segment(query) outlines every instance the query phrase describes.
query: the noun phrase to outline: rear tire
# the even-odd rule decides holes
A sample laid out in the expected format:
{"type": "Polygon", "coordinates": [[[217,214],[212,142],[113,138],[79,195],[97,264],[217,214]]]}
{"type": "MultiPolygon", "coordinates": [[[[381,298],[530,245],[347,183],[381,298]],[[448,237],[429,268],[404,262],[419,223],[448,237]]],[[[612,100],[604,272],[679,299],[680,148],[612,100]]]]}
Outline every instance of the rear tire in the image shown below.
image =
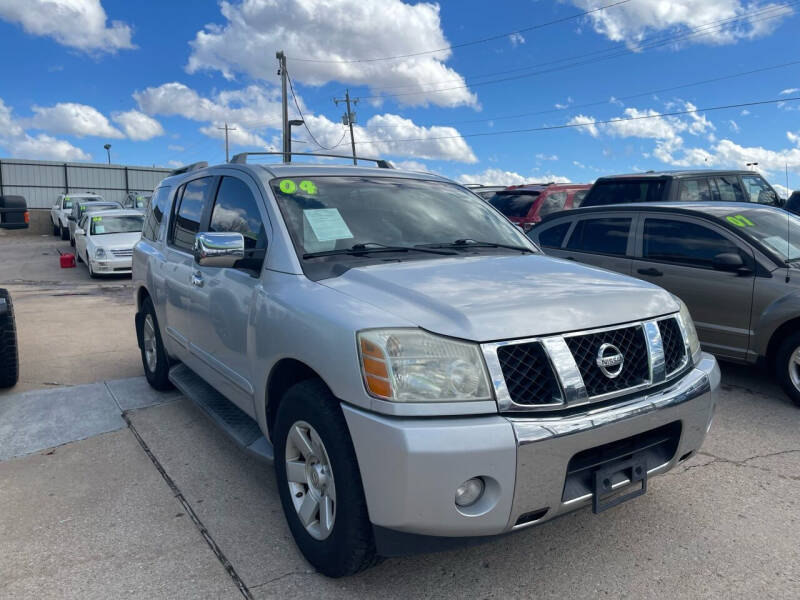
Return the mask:
{"type": "Polygon", "coordinates": [[[65,241],[69,239],[69,233],[68,229],[66,229],[59,224],[58,230],[59,228],[60,237],[62,241],[65,241]]]}
{"type": "Polygon", "coordinates": [[[786,338],[781,344],[776,354],[775,367],[776,378],[784,391],[795,404],[800,408],[800,332],[796,332],[786,338]]]}
{"type": "Polygon", "coordinates": [[[280,404],[274,428],[275,470],[280,497],[286,519],[298,547],[308,562],[324,575],[335,578],[354,574],[377,564],[381,560],[377,555],[356,456],[345,419],[338,401],[321,381],[312,379],[295,384],[286,393],[280,404]],[[305,525],[300,516],[307,500],[317,501],[317,507],[306,514],[310,516],[305,525]],[[303,464],[307,473],[312,473],[315,466],[323,466],[322,476],[308,475],[308,481],[303,479],[303,464]],[[292,482],[288,479],[287,453],[291,463],[302,468],[293,469],[292,482]],[[307,455],[298,450],[304,445],[297,441],[299,436],[309,442],[307,455]],[[333,502],[324,514],[322,507],[332,494],[333,502]],[[328,515],[328,527],[323,526],[323,514],[328,515]],[[315,481],[326,481],[322,488],[316,487],[315,481]]]}
{"type": "Polygon", "coordinates": [[[140,348],[143,367],[146,378],[151,387],[160,391],[171,390],[173,386],[169,379],[169,370],[170,366],[168,357],[162,341],[154,308],[151,299],[148,297],[143,301],[139,317],[136,321],[137,337],[140,348]]]}
{"type": "Polygon", "coordinates": [[[12,302],[8,291],[4,289],[0,289],[0,298],[5,299],[8,309],[5,315],[0,315],[0,388],[9,388],[14,386],[18,382],[19,372],[19,363],[17,339],[15,321],[12,302]]]}
{"type": "Polygon", "coordinates": [[[53,222],[52,229],[52,235],[55,236],[59,236],[60,234],[60,230],[58,226],[54,223],[53,222]]]}

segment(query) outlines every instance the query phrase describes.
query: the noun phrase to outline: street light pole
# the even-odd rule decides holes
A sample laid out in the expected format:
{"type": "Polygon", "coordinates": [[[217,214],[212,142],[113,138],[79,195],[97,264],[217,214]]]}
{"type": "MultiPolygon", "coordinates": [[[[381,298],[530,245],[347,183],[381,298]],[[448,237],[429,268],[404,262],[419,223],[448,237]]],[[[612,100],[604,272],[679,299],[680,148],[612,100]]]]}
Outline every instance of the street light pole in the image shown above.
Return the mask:
{"type": "Polygon", "coordinates": [[[108,164],[111,164],[111,160],[110,153],[111,144],[108,144],[108,143],[104,145],[104,149],[106,149],[108,158],[108,164]]]}
{"type": "Polygon", "coordinates": [[[755,169],[751,167],[756,167],[760,163],[756,162],[749,162],[751,163],[746,163],[746,166],[751,168],[751,170],[755,170],[755,169]]]}
{"type": "Polygon", "coordinates": [[[291,128],[295,126],[299,126],[304,124],[304,121],[301,119],[294,119],[288,121],[289,140],[288,145],[288,153],[285,162],[291,162],[291,152],[292,148],[291,145],[292,141],[291,136],[291,128]]]}

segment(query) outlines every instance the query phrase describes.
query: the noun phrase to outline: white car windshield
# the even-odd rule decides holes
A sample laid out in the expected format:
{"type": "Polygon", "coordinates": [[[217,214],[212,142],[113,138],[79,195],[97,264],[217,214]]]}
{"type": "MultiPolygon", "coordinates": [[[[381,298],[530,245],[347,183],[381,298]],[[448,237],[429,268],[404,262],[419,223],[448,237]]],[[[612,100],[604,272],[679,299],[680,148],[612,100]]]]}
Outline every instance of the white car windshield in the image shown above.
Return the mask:
{"type": "Polygon", "coordinates": [[[90,235],[102,235],[120,233],[133,233],[142,231],[143,223],[143,216],[138,215],[122,216],[104,216],[100,215],[91,217],[91,224],[90,235]]]}

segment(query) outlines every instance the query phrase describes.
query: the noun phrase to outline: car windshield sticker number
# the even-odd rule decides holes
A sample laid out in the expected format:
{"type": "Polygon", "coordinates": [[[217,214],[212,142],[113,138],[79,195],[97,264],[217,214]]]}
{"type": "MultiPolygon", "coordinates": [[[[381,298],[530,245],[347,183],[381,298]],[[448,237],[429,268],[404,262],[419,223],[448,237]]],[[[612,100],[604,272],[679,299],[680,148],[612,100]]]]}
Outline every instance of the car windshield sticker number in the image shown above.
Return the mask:
{"type": "Polygon", "coordinates": [[[297,189],[296,183],[290,179],[285,179],[279,182],[279,188],[283,193],[288,194],[293,194],[297,189]]]}
{"type": "Polygon", "coordinates": [[[726,217],[726,220],[732,224],[738,227],[750,227],[754,226],[754,223],[746,217],[742,215],[732,215],[726,217]]]}
{"type": "Polygon", "coordinates": [[[299,185],[299,189],[305,192],[310,195],[316,195],[317,191],[316,185],[312,181],[308,180],[302,180],[299,185]]]}
{"type": "Polygon", "coordinates": [[[327,209],[311,209],[303,211],[304,219],[306,220],[318,242],[327,242],[342,239],[349,239],[354,237],[337,208],[329,208],[327,209]]]}
{"type": "Polygon", "coordinates": [[[280,191],[285,194],[292,194],[296,193],[298,189],[308,195],[317,195],[317,188],[314,182],[307,180],[300,180],[299,186],[293,179],[285,179],[280,181],[279,186],[280,191]]]}

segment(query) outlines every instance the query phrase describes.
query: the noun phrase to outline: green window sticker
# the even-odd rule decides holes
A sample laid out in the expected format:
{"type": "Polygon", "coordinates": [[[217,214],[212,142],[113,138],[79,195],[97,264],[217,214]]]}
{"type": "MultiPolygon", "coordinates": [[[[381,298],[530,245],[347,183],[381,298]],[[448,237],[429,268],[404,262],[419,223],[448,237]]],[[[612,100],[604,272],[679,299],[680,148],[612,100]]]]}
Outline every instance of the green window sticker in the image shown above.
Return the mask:
{"type": "Polygon", "coordinates": [[[96,217],[92,217],[92,221],[95,222],[101,222],[103,218],[100,216],[94,216],[96,217]]]}
{"type": "Polygon", "coordinates": [[[316,195],[317,191],[317,188],[313,181],[308,180],[304,180],[300,182],[299,187],[300,189],[310,195],[316,195]]]}
{"type": "Polygon", "coordinates": [[[746,217],[742,215],[732,215],[726,217],[726,220],[732,224],[738,227],[750,227],[754,226],[754,223],[746,217]]]}
{"type": "Polygon", "coordinates": [[[297,185],[293,180],[289,179],[285,179],[280,181],[279,188],[283,193],[288,194],[293,194],[297,189],[297,185]]]}

